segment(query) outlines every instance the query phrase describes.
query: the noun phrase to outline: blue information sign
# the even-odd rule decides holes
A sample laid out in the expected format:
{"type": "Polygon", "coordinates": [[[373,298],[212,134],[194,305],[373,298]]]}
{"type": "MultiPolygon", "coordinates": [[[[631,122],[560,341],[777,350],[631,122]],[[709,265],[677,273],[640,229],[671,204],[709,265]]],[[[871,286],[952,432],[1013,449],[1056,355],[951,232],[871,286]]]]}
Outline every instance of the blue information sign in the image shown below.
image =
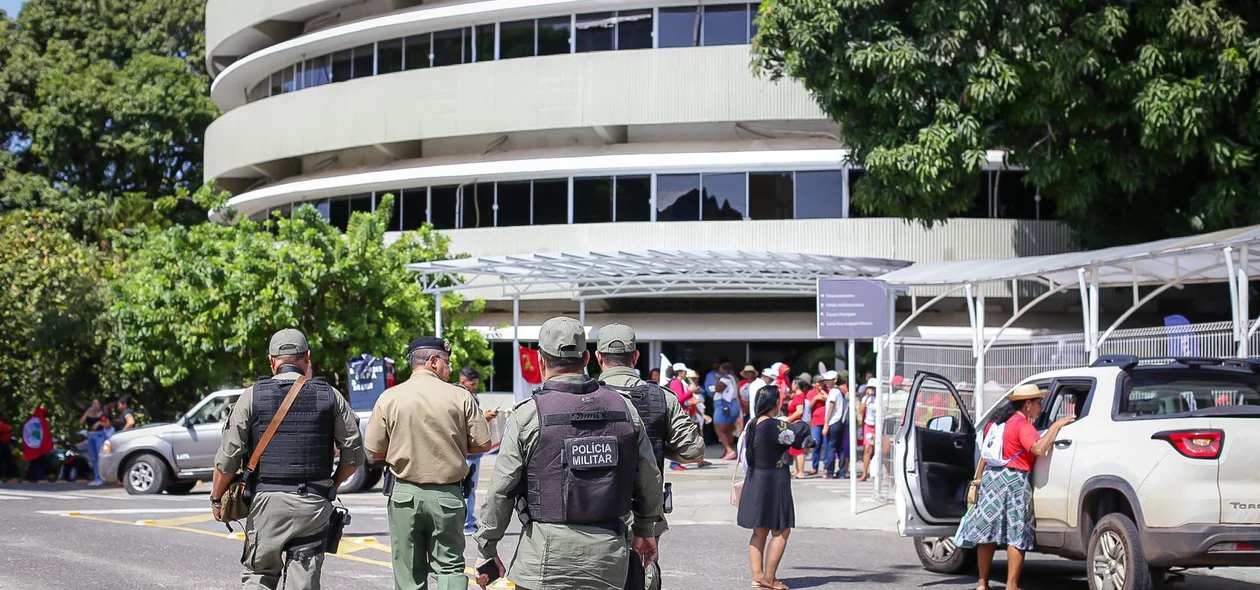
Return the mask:
{"type": "Polygon", "coordinates": [[[834,340],[853,339],[871,339],[889,334],[889,300],[886,282],[872,279],[819,279],[817,289],[817,334],[820,339],[834,340]]]}

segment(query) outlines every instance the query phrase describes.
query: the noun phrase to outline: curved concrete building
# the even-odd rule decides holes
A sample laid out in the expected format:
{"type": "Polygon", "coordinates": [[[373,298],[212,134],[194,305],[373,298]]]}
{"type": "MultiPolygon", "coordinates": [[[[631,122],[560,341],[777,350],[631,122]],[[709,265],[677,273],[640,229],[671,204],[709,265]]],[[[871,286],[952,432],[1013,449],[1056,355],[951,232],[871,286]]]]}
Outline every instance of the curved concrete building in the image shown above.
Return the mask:
{"type": "MultiPolygon", "coordinates": [[[[823,114],[803,87],[792,81],[772,83],[754,74],[750,61],[758,4],[668,0],[493,0],[438,2],[415,0],[209,0],[207,7],[207,67],[213,76],[212,97],[223,113],[206,132],[206,177],[231,193],[240,214],[261,218],[308,202],[343,227],[355,211],[372,211],[385,193],[396,195],[392,230],[411,230],[427,222],[450,235],[453,250],[479,257],[567,251],[747,250],[915,261],[1058,253],[1070,248],[1068,232],[1054,219],[1053,203],[1043,202],[995,157],[971,210],[962,218],[929,229],[899,220],[864,217],[849,205],[850,188],[861,172],[848,166],[840,128],[823,114]]],[[[646,350],[683,358],[725,356],[737,363],[758,360],[755,349],[816,347],[811,299],[670,297],[667,291],[657,297],[584,301],[592,327],[614,320],[637,324],[646,350]]],[[[556,312],[576,313],[577,302],[542,297],[522,302],[520,325],[535,326],[556,312]]],[[[489,299],[484,327],[496,340],[512,306],[500,293],[477,293],[489,299]]]]}

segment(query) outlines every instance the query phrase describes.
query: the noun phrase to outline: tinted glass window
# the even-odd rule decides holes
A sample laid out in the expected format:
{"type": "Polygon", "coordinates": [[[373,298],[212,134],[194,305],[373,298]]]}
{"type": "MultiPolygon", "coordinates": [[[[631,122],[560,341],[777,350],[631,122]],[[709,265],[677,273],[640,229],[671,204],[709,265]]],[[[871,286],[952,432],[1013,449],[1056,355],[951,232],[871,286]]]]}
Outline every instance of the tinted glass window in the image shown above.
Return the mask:
{"type": "Polygon", "coordinates": [[[531,224],[531,184],[528,180],[523,182],[506,182],[498,184],[498,226],[502,227],[511,226],[526,226],[531,224]]]}
{"type": "Polygon", "coordinates": [[[535,54],[535,20],[530,20],[506,22],[500,24],[500,44],[499,53],[500,59],[507,59],[532,56],[535,54]]]}
{"type": "Polygon", "coordinates": [[[402,198],[403,208],[401,229],[405,231],[419,229],[426,222],[428,202],[427,189],[421,188],[402,191],[402,198]]]}
{"type": "Polygon", "coordinates": [[[379,42],[377,46],[378,55],[377,60],[377,74],[387,74],[402,71],[403,67],[403,39],[394,39],[392,40],[379,42]]]}
{"type": "Polygon", "coordinates": [[[700,178],[698,174],[687,174],[683,175],[657,175],[657,221],[696,221],[700,219],[700,178]]]}
{"type": "Polygon", "coordinates": [[[843,171],[796,172],[796,210],[795,217],[799,219],[816,218],[844,218],[843,171]]]}
{"type": "Polygon", "coordinates": [[[570,53],[570,31],[571,21],[569,16],[539,19],[538,24],[538,44],[537,55],[553,55],[570,53]]]}
{"type": "Polygon", "coordinates": [[[431,38],[431,34],[423,34],[406,38],[404,46],[405,61],[404,65],[407,70],[412,70],[430,67],[431,38]]]}
{"type": "Polygon", "coordinates": [[[374,49],[373,45],[364,45],[353,49],[353,67],[352,78],[357,79],[374,75],[374,49]]]}
{"type": "Polygon", "coordinates": [[[314,203],[315,208],[326,221],[330,219],[331,210],[330,209],[330,202],[327,200],[314,203]]]}
{"type": "Polygon", "coordinates": [[[390,220],[386,227],[388,231],[400,231],[403,212],[403,195],[401,190],[390,190],[376,193],[377,206],[382,207],[385,195],[392,195],[393,205],[390,220]]]}
{"type": "Polygon", "coordinates": [[[998,217],[1008,219],[1039,219],[1039,214],[1035,188],[1023,182],[1026,174],[1022,171],[1004,170],[999,173],[995,172],[994,176],[997,188],[996,198],[998,217]]]}
{"type": "Polygon", "coordinates": [[[749,42],[748,29],[748,4],[737,4],[735,5],[722,5],[704,6],[703,13],[704,45],[709,46],[745,44],[749,42]]]}
{"type": "Polygon", "coordinates": [[[457,206],[456,195],[457,187],[432,187],[430,197],[431,221],[435,229],[454,229],[456,225],[456,216],[457,206]]]}
{"type": "Polygon", "coordinates": [[[647,176],[639,177],[616,177],[615,214],[615,221],[621,222],[628,221],[651,221],[651,179],[647,176]]]}
{"type": "Polygon", "coordinates": [[[364,195],[357,195],[350,197],[350,209],[352,219],[354,213],[362,212],[363,213],[372,213],[373,209],[373,195],[369,194],[364,195]]]}
{"type": "Polygon", "coordinates": [[[481,25],[476,28],[476,61],[481,62],[495,60],[495,25],[489,24],[487,25],[481,25]]]}
{"type": "Polygon", "coordinates": [[[749,36],[750,40],[757,35],[759,28],[757,22],[757,17],[759,9],[759,4],[754,3],[749,6],[750,9],[748,14],[749,20],[749,28],[750,34],[749,36]]]}
{"type": "Polygon", "coordinates": [[[658,47],[687,47],[699,45],[699,14],[696,7],[688,8],[660,8],[659,15],[658,33],[659,37],[658,47]]]}
{"type": "Polygon", "coordinates": [[[577,15],[576,20],[576,52],[606,51],[614,49],[616,24],[613,12],[577,15]]]}
{"type": "Polygon", "coordinates": [[[352,79],[352,50],[345,50],[334,53],[332,57],[332,82],[342,82],[352,79]]]}
{"type": "Polygon", "coordinates": [[[760,173],[749,175],[749,215],[751,219],[790,219],[794,218],[793,193],[793,182],[791,173],[760,173]]]}
{"type": "Polygon", "coordinates": [[[537,181],[533,182],[533,225],[564,224],[568,223],[568,183],[567,179],[557,180],[537,181]]]}
{"type": "Polygon", "coordinates": [[[1196,370],[1191,374],[1185,371],[1151,371],[1135,371],[1133,376],[1126,380],[1120,403],[1119,414],[1123,416],[1161,416],[1197,413],[1211,408],[1245,406],[1260,406],[1260,381],[1251,375],[1221,373],[1196,370]]]}
{"type": "Polygon", "coordinates": [[[343,197],[330,200],[328,217],[330,225],[337,227],[343,230],[347,228],[350,215],[350,203],[349,198],[343,197]]]}
{"type": "Polygon", "coordinates": [[[703,175],[703,191],[702,220],[741,220],[746,217],[747,205],[747,198],[746,175],[742,173],[734,174],[703,175]]]}
{"type": "Polygon", "coordinates": [[[331,69],[331,57],[326,55],[305,61],[303,87],[311,87],[323,85],[330,83],[332,74],[331,69]]]}
{"type": "Polygon", "coordinates": [[[276,96],[282,93],[282,72],[275,72],[270,77],[270,96],[276,96]]]}
{"type": "Polygon", "coordinates": [[[642,10],[640,11],[624,11],[618,12],[617,39],[617,48],[621,50],[653,48],[653,42],[652,33],[653,25],[652,10],[642,10]]]}
{"type": "Polygon", "coordinates": [[[470,52],[465,50],[471,48],[471,40],[465,40],[467,29],[456,29],[433,33],[433,66],[459,65],[468,61],[465,56],[470,52]]]}
{"type": "Polygon", "coordinates": [[[462,228],[493,227],[494,223],[494,183],[483,183],[463,187],[462,216],[462,228]]]}
{"type": "Polygon", "coordinates": [[[597,223],[613,221],[613,178],[574,178],[574,201],[573,206],[575,223],[597,223]]]}
{"type": "Polygon", "coordinates": [[[281,92],[284,93],[295,91],[295,68],[291,66],[281,71],[281,92]]]}

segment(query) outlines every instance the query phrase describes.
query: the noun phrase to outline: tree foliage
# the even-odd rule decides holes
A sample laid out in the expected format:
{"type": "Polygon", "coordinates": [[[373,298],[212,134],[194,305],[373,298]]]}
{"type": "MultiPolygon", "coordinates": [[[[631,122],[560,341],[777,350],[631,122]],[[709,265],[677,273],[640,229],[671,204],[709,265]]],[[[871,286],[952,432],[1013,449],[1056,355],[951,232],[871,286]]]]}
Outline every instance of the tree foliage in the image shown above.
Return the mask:
{"type": "Polygon", "coordinates": [[[755,63],[772,77],[799,78],[825,112],[841,124],[854,161],[867,169],[853,196],[856,207],[871,212],[935,222],[968,209],[988,149],[1008,149],[1009,164],[1028,168],[1027,181],[1057,203],[1060,216],[1074,228],[1085,246],[1121,243],[1260,222],[1260,179],[1256,176],[1260,142],[1260,4],[1250,0],[1025,0],[1019,3],[984,0],[766,0],[760,11],[755,63]]]}
{"type": "MultiPolygon", "coordinates": [[[[298,327],[309,337],[315,372],[338,384],[351,355],[365,353],[395,358],[401,370],[406,345],[417,336],[433,333],[434,297],[424,294],[406,263],[448,259],[447,238],[429,228],[403,234],[400,240],[386,246],[384,238],[393,197],[386,197],[374,215],[355,213],[344,235],[309,205],[297,208],[290,219],[274,219],[261,223],[243,219],[231,225],[206,224],[145,230],[116,242],[127,258],[110,286],[113,316],[119,331],[112,355],[118,359],[125,388],[147,391],[145,406],[169,417],[215,388],[245,385],[270,372],[266,348],[271,334],[284,327],[298,327]]],[[[443,300],[444,334],[453,344],[452,364],[477,364],[488,371],[489,350],[486,340],[467,325],[483,309],[481,302],[465,303],[452,296],[443,300]]]]}

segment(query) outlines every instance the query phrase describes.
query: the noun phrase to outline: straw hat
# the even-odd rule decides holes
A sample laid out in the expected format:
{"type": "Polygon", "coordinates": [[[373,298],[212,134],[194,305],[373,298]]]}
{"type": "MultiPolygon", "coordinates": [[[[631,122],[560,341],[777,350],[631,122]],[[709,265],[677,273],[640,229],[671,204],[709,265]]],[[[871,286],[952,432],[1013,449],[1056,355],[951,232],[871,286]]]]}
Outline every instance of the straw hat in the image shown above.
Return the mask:
{"type": "Polygon", "coordinates": [[[740,374],[743,375],[748,375],[750,374],[754,376],[757,374],[757,369],[750,364],[744,367],[740,374]]]}
{"type": "Polygon", "coordinates": [[[1008,401],[1014,402],[1035,399],[1040,399],[1049,395],[1049,391],[1041,390],[1036,384],[1030,383],[1018,387],[1014,389],[1008,398],[1008,401]]]}

